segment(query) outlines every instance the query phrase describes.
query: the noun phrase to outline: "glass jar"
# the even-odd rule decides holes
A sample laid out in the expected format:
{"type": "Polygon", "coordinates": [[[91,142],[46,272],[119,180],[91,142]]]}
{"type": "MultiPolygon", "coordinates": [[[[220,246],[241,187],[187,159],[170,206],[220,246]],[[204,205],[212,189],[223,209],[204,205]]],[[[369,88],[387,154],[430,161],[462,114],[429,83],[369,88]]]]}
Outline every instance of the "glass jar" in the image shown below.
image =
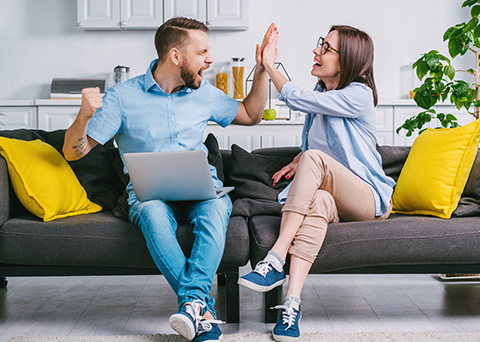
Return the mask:
{"type": "Polygon", "coordinates": [[[131,69],[127,66],[123,66],[117,65],[114,69],[114,83],[116,84],[125,81],[129,78],[129,69],[131,69]]]}
{"type": "Polygon", "coordinates": [[[236,99],[243,99],[244,97],[244,85],[243,81],[244,73],[244,59],[246,58],[240,57],[234,57],[232,59],[233,93],[233,98],[236,99]]]}

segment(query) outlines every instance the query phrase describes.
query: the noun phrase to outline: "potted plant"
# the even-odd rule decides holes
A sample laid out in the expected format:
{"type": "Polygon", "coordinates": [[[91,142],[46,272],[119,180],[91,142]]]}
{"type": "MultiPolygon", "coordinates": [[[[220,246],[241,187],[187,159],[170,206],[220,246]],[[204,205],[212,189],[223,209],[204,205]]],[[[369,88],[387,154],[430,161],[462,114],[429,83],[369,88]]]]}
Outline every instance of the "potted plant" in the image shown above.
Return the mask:
{"type": "Polygon", "coordinates": [[[423,126],[436,117],[442,127],[458,127],[457,118],[452,114],[439,113],[433,108],[438,101],[443,102],[448,99],[459,110],[463,107],[478,120],[480,112],[480,100],[479,83],[480,73],[479,69],[480,33],[479,17],[480,13],[480,1],[472,0],[467,0],[462,3],[462,8],[466,7],[470,8],[471,19],[467,22],[460,23],[447,29],[442,39],[448,43],[448,51],[451,59],[470,53],[475,54],[475,67],[467,70],[457,70],[453,67],[449,58],[434,50],[424,54],[413,64],[417,76],[423,83],[414,90],[414,101],[424,111],[408,119],[396,130],[397,134],[403,129],[407,130],[406,135],[411,136],[414,131],[424,132],[423,126]],[[474,78],[474,83],[454,79],[458,72],[465,73],[474,78]]]}

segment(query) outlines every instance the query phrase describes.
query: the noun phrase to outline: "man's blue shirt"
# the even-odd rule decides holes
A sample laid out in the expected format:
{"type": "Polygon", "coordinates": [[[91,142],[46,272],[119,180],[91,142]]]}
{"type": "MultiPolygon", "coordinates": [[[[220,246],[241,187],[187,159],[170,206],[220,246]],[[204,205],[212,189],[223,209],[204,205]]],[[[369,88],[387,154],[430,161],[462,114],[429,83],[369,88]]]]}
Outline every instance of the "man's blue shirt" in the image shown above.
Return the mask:
{"type": "MultiPolygon", "coordinates": [[[[147,152],[193,150],[202,150],[208,153],[203,141],[203,135],[208,122],[212,121],[224,127],[230,124],[238,112],[239,102],[228,96],[204,79],[198,89],[183,87],[180,91],[170,94],[163,91],[154,80],[153,73],[157,65],[158,60],[153,60],[146,73],[109,88],[103,98],[103,103],[90,120],[87,130],[87,135],[102,145],[114,136],[123,162],[123,154],[127,152],[147,152]]],[[[127,187],[129,195],[129,205],[136,199],[131,182],[127,187]]],[[[217,178],[215,167],[210,166],[215,185],[219,186],[223,185],[217,178]]],[[[123,171],[127,173],[125,166],[123,171]]]]}

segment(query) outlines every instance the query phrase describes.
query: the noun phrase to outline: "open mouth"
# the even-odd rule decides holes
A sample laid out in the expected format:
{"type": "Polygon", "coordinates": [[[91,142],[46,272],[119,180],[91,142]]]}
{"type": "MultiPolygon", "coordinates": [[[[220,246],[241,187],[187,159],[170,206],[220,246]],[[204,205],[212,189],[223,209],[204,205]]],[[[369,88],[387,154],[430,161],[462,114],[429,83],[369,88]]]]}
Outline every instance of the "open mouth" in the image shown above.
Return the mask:
{"type": "Polygon", "coordinates": [[[317,62],[317,63],[314,64],[314,67],[321,67],[322,65],[322,64],[317,62]]]}

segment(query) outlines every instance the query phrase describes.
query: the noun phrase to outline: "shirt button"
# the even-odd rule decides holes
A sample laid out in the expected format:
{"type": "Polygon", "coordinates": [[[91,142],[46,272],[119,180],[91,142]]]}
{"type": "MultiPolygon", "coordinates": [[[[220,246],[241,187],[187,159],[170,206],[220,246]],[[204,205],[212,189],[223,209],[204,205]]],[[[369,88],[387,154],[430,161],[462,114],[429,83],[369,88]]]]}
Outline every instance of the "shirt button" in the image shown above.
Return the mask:
{"type": "Polygon", "coordinates": [[[172,122],[173,124],[174,120],[173,117],[172,119],[171,117],[170,122],[172,122]]]}
{"type": "Polygon", "coordinates": [[[171,99],[171,96],[168,96],[168,99],[171,99]]]}

